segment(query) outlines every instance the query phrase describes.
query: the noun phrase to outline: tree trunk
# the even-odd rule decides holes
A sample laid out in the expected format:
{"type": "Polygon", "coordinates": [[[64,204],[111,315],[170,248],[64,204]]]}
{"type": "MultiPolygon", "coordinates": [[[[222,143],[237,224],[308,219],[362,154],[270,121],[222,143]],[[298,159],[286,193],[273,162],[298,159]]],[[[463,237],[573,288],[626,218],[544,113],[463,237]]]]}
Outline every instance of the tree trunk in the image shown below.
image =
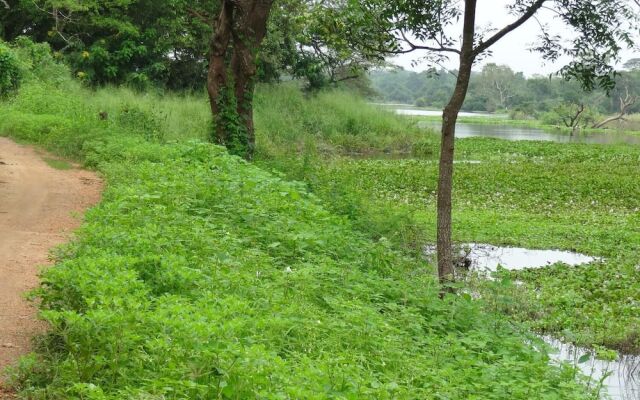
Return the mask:
{"type": "Polygon", "coordinates": [[[246,150],[246,154],[245,158],[251,159],[253,155],[255,147],[255,137],[253,119],[253,106],[254,78],[256,73],[256,69],[254,57],[251,51],[245,46],[237,46],[234,52],[231,64],[234,77],[236,105],[237,114],[244,129],[245,136],[242,140],[242,145],[246,150]]]}
{"type": "Polygon", "coordinates": [[[445,286],[454,281],[454,270],[452,248],[452,201],[453,169],[455,134],[455,125],[466,95],[471,75],[471,70],[475,56],[473,52],[473,42],[475,30],[475,24],[476,0],[465,0],[465,7],[463,37],[458,76],[453,94],[443,112],[443,117],[437,200],[437,241],[438,275],[445,291],[449,289],[445,286]]]}
{"type": "Polygon", "coordinates": [[[208,90],[211,108],[215,126],[212,140],[225,146],[233,153],[252,160],[255,148],[255,137],[253,119],[253,94],[255,86],[256,64],[256,55],[267,30],[267,23],[273,0],[223,0],[221,11],[212,37],[208,78],[208,90]]]}
{"type": "Polygon", "coordinates": [[[214,133],[212,139],[219,144],[225,145],[225,133],[224,124],[220,123],[219,117],[224,106],[223,91],[227,84],[228,80],[227,76],[228,72],[226,61],[232,34],[232,26],[233,4],[229,1],[223,1],[218,19],[211,39],[210,48],[210,55],[207,87],[209,96],[212,115],[214,119],[214,133]]]}

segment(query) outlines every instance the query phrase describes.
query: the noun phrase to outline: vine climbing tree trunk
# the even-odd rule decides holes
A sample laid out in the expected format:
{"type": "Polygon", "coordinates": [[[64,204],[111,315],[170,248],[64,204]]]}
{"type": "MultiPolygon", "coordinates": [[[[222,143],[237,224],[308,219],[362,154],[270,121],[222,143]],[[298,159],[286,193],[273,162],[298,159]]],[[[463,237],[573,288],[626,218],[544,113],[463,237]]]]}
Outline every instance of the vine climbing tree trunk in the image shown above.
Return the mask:
{"type": "Polygon", "coordinates": [[[214,125],[211,139],[215,142],[226,146],[230,152],[242,156],[247,159],[252,159],[255,147],[255,137],[253,119],[253,94],[255,86],[256,58],[259,48],[266,34],[269,15],[274,0],[223,0],[218,17],[215,24],[210,46],[210,60],[207,85],[214,125]]]}

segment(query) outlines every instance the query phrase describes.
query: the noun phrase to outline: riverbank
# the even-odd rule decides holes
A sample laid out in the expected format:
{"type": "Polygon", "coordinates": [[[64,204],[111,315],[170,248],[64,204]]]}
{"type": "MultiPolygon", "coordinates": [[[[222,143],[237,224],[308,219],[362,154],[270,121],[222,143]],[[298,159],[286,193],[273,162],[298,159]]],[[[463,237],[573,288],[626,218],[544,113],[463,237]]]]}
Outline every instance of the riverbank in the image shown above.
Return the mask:
{"type": "MultiPolygon", "coordinates": [[[[518,273],[504,273],[509,282],[524,280],[525,286],[506,285],[499,293],[510,298],[508,306],[494,306],[540,332],[551,333],[568,341],[595,348],[602,346],[633,353],[640,349],[637,332],[640,320],[636,299],[640,298],[639,272],[636,267],[640,261],[640,184],[635,177],[640,176],[640,146],[624,144],[607,145],[503,140],[476,137],[458,140],[454,198],[454,237],[459,242],[487,243],[541,249],[558,249],[576,251],[599,258],[603,261],[575,268],[559,265],[518,273]]],[[[373,237],[383,236],[418,254],[424,245],[435,241],[435,195],[437,172],[438,135],[424,134],[412,143],[412,152],[405,155],[380,153],[352,158],[330,148],[331,135],[310,134],[303,119],[291,132],[297,132],[297,139],[306,138],[306,147],[288,146],[281,141],[278,153],[260,155],[260,164],[286,171],[288,177],[303,181],[337,212],[348,216],[373,237]]],[[[377,133],[359,135],[357,140],[377,142],[377,133]]],[[[286,110],[286,104],[276,103],[272,107],[286,110]]]]}
{"type": "MultiPolygon", "coordinates": [[[[494,313],[469,296],[440,296],[433,267],[394,246],[390,240],[360,229],[362,220],[333,212],[334,204],[322,200],[320,191],[310,194],[307,183],[289,181],[278,170],[272,173],[227,154],[224,149],[192,138],[206,134],[206,127],[191,131],[207,108],[200,98],[135,96],[125,91],[90,92],[68,81],[46,85],[40,82],[23,85],[19,95],[0,109],[0,133],[41,145],[99,170],[107,181],[102,203],[89,211],[75,241],[57,254],[56,265],[45,273],[41,289],[37,291],[43,318],[51,328],[41,339],[36,353],[23,360],[11,379],[21,396],[28,399],[217,398],[319,398],[405,399],[438,397],[460,399],[473,397],[527,399],[536,396],[569,399],[591,399],[594,393],[571,365],[552,365],[540,341],[500,313],[494,313]],[[186,114],[169,114],[176,103],[181,103],[186,114]],[[168,139],[183,129],[180,141],[168,139]]],[[[260,88],[260,139],[263,163],[271,155],[289,152],[276,138],[297,134],[283,129],[305,121],[307,135],[288,145],[327,153],[343,148],[384,150],[397,145],[399,136],[409,143],[423,134],[416,130],[405,131],[403,120],[383,117],[373,109],[354,114],[333,114],[329,106],[333,93],[301,105],[295,113],[271,115],[264,103],[297,102],[297,97],[267,97],[287,88],[260,88]],[[327,135],[329,147],[316,148],[311,138],[327,135]],[[373,141],[361,132],[380,133],[373,141]],[[307,113],[314,108],[324,108],[323,113],[307,113]],[[265,134],[266,122],[271,123],[270,135],[265,134]]]]}
{"type": "MultiPolygon", "coordinates": [[[[560,125],[550,125],[536,119],[513,119],[506,113],[466,112],[460,112],[457,122],[460,124],[483,125],[496,125],[510,127],[519,127],[537,129],[547,132],[569,136],[576,135],[632,135],[640,138],[640,132],[638,128],[640,117],[636,114],[627,116],[624,121],[619,121],[616,127],[611,126],[603,128],[591,128],[587,127],[581,128],[575,131],[571,128],[560,125]]],[[[401,104],[369,103],[371,105],[382,109],[388,112],[393,112],[411,119],[416,123],[425,122],[432,124],[441,123],[441,110],[429,108],[424,108],[401,104]]]]}
{"type": "MultiPolygon", "coordinates": [[[[638,352],[637,327],[640,321],[636,299],[640,298],[637,266],[640,261],[640,187],[638,183],[640,151],[638,147],[623,145],[562,144],[538,142],[512,142],[483,138],[459,139],[457,146],[460,161],[470,160],[474,163],[457,163],[454,190],[454,238],[459,242],[488,243],[540,249],[559,249],[576,251],[600,258],[604,261],[577,268],[568,268],[558,265],[531,271],[504,274],[512,281],[521,280],[527,284],[523,287],[510,286],[500,291],[514,298],[503,311],[531,324],[533,329],[562,336],[570,341],[589,346],[606,346],[624,351],[638,352]]],[[[331,202],[339,211],[364,220],[363,225],[379,228],[378,234],[389,235],[417,250],[422,244],[435,242],[435,194],[438,163],[429,160],[409,159],[359,160],[340,158],[302,165],[297,161],[281,162],[280,168],[296,178],[307,182],[314,191],[331,202]],[[381,209],[392,215],[403,223],[392,223],[377,214],[381,209]]]]}

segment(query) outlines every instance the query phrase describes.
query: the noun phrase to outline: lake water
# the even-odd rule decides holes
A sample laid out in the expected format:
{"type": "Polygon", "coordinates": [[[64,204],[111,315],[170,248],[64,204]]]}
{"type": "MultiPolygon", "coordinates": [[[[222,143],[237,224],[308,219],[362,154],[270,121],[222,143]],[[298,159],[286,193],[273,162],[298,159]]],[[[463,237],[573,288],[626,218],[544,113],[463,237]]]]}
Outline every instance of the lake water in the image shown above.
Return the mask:
{"type": "MultiPolygon", "coordinates": [[[[499,266],[509,270],[519,270],[529,268],[540,268],[557,263],[561,263],[573,266],[590,263],[598,260],[597,258],[578,253],[560,250],[546,250],[495,246],[490,244],[474,243],[460,244],[460,252],[459,256],[468,259],[470,269],[481,272],[491,272],[496,271],[499,266]]],[[[435,245],[429,245],[424,247],[424,253],[429,257],[434,257],[436,253],[435,245]]]]}
{"type": "MultiPolygon", "coordinates": [[[[640,144],[640,135],[631,135],[618,132],[590,134],[579,134],[571,135],[559,132],[551,132],[536,128],[507,125],[506,120],[505,124],[489,124],[457,123],[456,128],[456,138],[479,137],[491,137],[514,141],[529,140],[551,141],[556,142],[569,143],[613,144],[617,143],[640,144]]],[[[441,110],[428,110],[401,104],[375,104],[387,109],[392,110],[401,115],[439,117],[443,114],[441,110]]],[[[459,117],[480,117],[505,120],[509,117],[505,114],[496,114],[477,112],[460,112],[459,117]]],[[[430,128],[439,131],[441,126],[440,121],[419,121],[419,127],[430,128]]]]}
{"type": "MultiPolygon", "coordinates": [[[[614,132],[608,133],[586,134],[577,134],[571,135],[563,133],[548,132],[537,128],[524,127],[496,124],[484,124],[458,123],[456,126],[456,138],[481,137],[491,137],[514,141],[529,140],[552,141],[552,142],[571,143],[612,144],[619,143],[636,144],[640,144],[640,135],[636,136],[627,134],[614,132]]],[[[436,121],[419,121],[419,127],[430,128],[439,131],[441,126],[440,122],[436,121]]]]}
{"type": "MultiPolygon", "coordinates": [[[[401,115],[416,116],[434,116],[438,117],[442,116],[442,110],[429,110],[406,108],[396,108],[395,111],[396,113],[401,115]]],[[[506,119],[506,115],[493,114],[476,112],[460,112],[458,117],[483,117],[499,119],[506,119]]]]}

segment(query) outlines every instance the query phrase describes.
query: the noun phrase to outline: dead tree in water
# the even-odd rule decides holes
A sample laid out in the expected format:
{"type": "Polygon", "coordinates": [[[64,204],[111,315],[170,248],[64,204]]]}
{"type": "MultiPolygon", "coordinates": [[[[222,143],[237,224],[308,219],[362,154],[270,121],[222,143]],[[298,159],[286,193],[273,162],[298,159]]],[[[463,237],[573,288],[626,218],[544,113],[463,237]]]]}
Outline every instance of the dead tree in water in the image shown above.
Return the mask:
{"type": "Polygon", "coordinates": [[[574,114],[562,117],[562,120],[566,127],[572,128],[571,135],[573,135],[577,129],[582,115],[585,110],[585,105],[582,103],[577,106],[574,114]]]}
{"type": "Polygon", "coordinates": [[[628,114],[630,108],[635,104],[637,100],[637,96],[630,95],[628,87],[625,87],[625,97],[620,96],[620,110],[618,114],[611,117],[607,118],[599,123],[593,125],[593,128],[601,128],[611,122],[619,120],[625,120],[624,116],[628,114]]]}

